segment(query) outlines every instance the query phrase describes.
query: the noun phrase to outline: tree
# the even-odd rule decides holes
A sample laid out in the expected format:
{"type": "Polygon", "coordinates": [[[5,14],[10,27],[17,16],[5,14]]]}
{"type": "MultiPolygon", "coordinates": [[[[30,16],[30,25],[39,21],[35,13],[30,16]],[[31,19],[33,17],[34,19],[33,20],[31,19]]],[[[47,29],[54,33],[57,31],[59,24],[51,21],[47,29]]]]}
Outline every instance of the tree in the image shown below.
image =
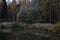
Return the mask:
{"type": "Polygon", "coordinates": [[[47,21],[45,22],[51,23],[55,23],[56,19],[57,20],[56,16],[57,4],[57,0],[41,0],[43,1],[41,5],[42,5],[41,8],[42,12],[42,16],[46,19],[43,19],[47,21]]]}
{"type": "Polygon", "coordinates": [[[6,0],[2,0],[2,4],[1,13],[1,17],[2,21],[7,21],[8,17],[7,9],[7,5],[6,0]]]}

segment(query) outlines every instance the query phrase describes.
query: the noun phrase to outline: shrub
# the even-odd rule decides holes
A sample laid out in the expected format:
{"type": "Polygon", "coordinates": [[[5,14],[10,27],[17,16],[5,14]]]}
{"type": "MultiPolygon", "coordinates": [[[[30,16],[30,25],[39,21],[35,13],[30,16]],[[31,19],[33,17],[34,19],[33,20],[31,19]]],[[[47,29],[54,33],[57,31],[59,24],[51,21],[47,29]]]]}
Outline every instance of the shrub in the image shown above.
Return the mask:
{"type": "Polygon", "coordinates": [[[55,25],[51,28],[53,29],[50,29],[51,31],[56,32],[60,32],[60,24],[53,24],[55,25]]]}
{"type": "Polygon", "coordinates": [[[1,30],[6,29],[7,29],[7,26],[5,25],[1,25],[0,28],[1,30]]]}
{"type": "Polygon", "coordinates": [[[17,24],[13,24],[12,27],[12,31],[15,31],[16,32],[24,30],[24,26],[22,25],[17,24]]]}

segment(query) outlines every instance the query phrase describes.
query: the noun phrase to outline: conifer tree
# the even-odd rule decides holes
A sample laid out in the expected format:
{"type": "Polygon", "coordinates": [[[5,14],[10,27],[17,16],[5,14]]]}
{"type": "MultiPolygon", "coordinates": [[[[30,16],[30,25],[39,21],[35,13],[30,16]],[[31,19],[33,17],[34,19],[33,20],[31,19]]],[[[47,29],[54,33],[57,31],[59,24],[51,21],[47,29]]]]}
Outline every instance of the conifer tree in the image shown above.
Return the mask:
{"type": "Polygon", "coordinates": [[[1,17],[2,21],[7,21],[8,17],[7,10],[7,5],[6,0],[2,0],[2,4],[1,13],[1,17]]]}

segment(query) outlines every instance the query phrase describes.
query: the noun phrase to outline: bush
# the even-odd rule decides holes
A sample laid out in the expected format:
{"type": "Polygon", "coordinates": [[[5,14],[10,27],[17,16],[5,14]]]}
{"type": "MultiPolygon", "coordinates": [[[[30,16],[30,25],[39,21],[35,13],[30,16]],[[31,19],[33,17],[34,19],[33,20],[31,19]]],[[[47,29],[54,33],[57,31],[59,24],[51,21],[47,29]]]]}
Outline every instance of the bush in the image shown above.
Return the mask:
{"type": "Polygon", "coordinates": [[[12,31],[15,31],[16,32],[24,30],[24,26],[22,25],[17,24],[13,24],[12,27],[12,31]]]}
{"type": "Polygon", "coordinates": [[[1,25],[0,28],[1,30],[6,29],[7,29],[7,26],[5,25],[1,25]]]}
{"type": "Polygon", "coordinates": [[[60,32],[60,24],[54,24],[52,28],[51,30],[50,28],[51,31],[56,32],[60,32]]]}
{"type": "Polygon", "coordinates": [[[53,36],[49,39],[52,40],[60,40],[59,37],[55,36],[53,36]]]}

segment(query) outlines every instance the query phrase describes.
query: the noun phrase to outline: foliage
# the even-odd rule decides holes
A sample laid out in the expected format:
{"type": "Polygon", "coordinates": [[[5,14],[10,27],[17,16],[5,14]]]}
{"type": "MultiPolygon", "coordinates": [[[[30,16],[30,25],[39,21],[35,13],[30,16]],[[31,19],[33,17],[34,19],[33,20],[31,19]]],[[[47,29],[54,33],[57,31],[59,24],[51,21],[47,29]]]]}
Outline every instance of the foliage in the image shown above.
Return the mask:
{"type": "MultiPolygon", "coordinates": [[[[43,27],[38,27],[36,28],[35,26],[32,26],[32,28],[31,29],[29,28],[29,29],[23,29],[26,28],[24,25],[20,25],[20,24],[12,24],[11,27],[12,28],[12,34],[14,34],[13,37],[14,37],[15,34],[14,34],[14,32],[21,32],[17,34],[19,39],[23,40],[30,39],[30,40],[60,40],[60,35],[59,34],[56,35],[56,33],[53,34],[53,32],[54,30],[57,30],[55,32],[57,31],[57,32],[60,32],[59,30],[60,30],[60,24],[54,24],[53,28],[51,29],[53,31],[49,34],[49,30],[48,30],[46,35],[48,35],[49,34],[50,36],[46,37],[46,36],[40,36],[40,35],[36,35],[34,34],[36,31],[37,33],[42,33],[42,32],[40,32],[40,31],[43,31],[44,33],[43,35],[45,34],[45,31],[47,30],[46,28],[43,27]],[[30,31],[30,32],[26,32],[27,30],[30,31]],[[21,31],[24,30],[23,33],[21,31]],[[26,33],[24,33],[25,31],[26,33]],[[30,32],[32,32],[31,34],[30,32]],[[29,30],[32,30],[32,31],[29,30]],[[32,30],[32,29],[34,29],[32,30]],[[39,30],[41,30],[39,31],[39,30]],[[33,30],[34,30],[34,31],[33,30]],[[33,32],[32,31],[33,31],[33,32]]],[[[8,26],[5,25],[2,25],[0,27],[2,27],[2,29],[4,29],[7,28],[8,26]]],[[[5,34],[2,34],[5,35],[5,34]]],[[[0,34],[2,36],[2,35],[0,34]]],[[[27,27],[28,28],[28,27],[27,27]]],[[[0,32],[1,33],[1,32],[0,32]]],[[[9,32],[10,33],[10,32],[9,32]]],[[[10,34],[9,35],[10,35],[10,34]]],[[[7,36],[8,37],[8,36],[7,36]]],[[[10,36],[9,36],[10,37],[10,36]]],[[[16,36],[17,37],[17,36],[16,36]]],[[[3,38],[3,37],[2,38],[3,38]]],[[[13,38],[14,39],[14,38],[13,38]]]]}
{"type": "Polygon", "coordinates": [[[5,25],[0,25],[0,29],[3,30],[3,29],[7,29],[7,26],[5,25]]]}
{"type": "Polygon", "coordinates": [[[42,0],[42,2],[41,2],[42,4],[41,5],[42,16],[45,18],[44,20],[45,20],[49,22],[48,20],[51,20],[52,23],[54,23],[57,20],[57,15],[58,15],[57,13],[59,12],[56,11],[58,10],[58,5],[59,3],[58,3],[58,0],[42,0]],[[57,15],[56,15],[57,14],[57,15]]]}
{"type": "Polygon", "coordinates": [[[52,35],[51,40],[60,40],[57,36],[53,36],[52,35]]]}
{"type": "Polygon", "coordinates": [[[54,24],[52,28],[51,30],[50,28],[51,31],[56,32],[60,32],[60,23],[56,23],[58,24],[54,24]]]}
{"type": "Polygon", "coordinates": [[[1,17],[2,21],[8,21],[5,19],[8,19],[7,9],[7,5],[6,0],[2,0],[1,11],[0,15],[1,13],[1,17]]]}
{"type": "Polygon", "coordinates": [[[16,32],[24,30],[24,26],[22,25],[17,24],[13,24],[12,27],[12,31],[15,32],[16,32]]]}
{"type": "Polygon", "coordinates": [[[10,8],[14,8],[16,5],[16,3],[11,3],[8,5],[10,8]]]}

